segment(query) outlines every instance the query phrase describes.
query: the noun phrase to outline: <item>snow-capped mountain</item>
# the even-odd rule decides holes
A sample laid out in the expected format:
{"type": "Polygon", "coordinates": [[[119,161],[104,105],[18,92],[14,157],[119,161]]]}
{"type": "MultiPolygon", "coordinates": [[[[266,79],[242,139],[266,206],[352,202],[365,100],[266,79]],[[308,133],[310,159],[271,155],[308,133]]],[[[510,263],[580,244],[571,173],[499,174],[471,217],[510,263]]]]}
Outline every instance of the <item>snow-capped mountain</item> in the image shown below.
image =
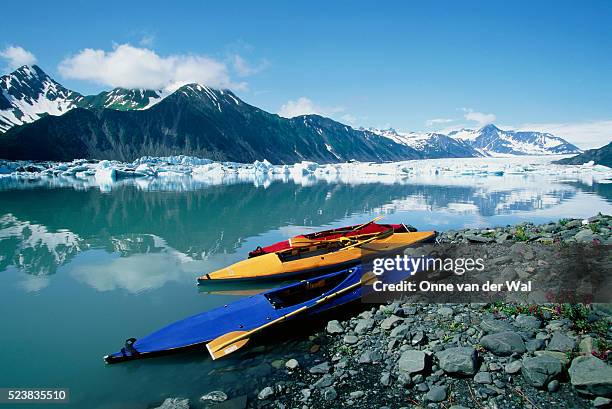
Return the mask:
{"type": "Polygon", "coordinates": [[[399,132],[392,128],[384,129],[369,128],[368,131],[390,139],[396,143],[413,148],[428,158],[468,157],[478,157],[486,155],[473,148],[466,142],[452,138],[446,135],[438,133],[399,132]]]}
{"type": "Polygon", "coordinates": [[[94,95],[85,96],[64,87],[53,79],[37,66],[32,66],[23,66],[11,73],[0,77],[0,133],[6,132],[11,127],[33,122],[45,115],[59,116],[76,107],[89,108],[105,108],[117,110],[140,110],[149,108],[159,102],[170,93],[163,90],[127,89],[117,88],[94,95]]]}
{"type": "Polygon", "coordinates": [[[393,129],[357,129],[318,115],[306,115],[285,119],[245,103],[229,90],[219,90],[197,84],[186,84],[173,92],[118,88],[95,95],[85,96],[65,88],[35,66],[22,66],[11,74],[0,77],[0,133],[6,133],[0,141],[0,158],[67,160],[77,158],[101,158],[125,160],[144,155],[191,154],[215,159],[247,162],[266,159],[280,163],[291,163],[303,160],[311,160],[325,163],[349,160],[376,161],[434,158],[581,153],[577,147],[549,133],[502,130],[491,124],[476,130],[465,129],[447,134],[431,133],[399,132],[393,129]],[[34,122],[31,126],[20,126],[34,122]]]}
{"type": "Polygon", "coordinates": [[[525,131],[502,130],[492,124],[489,124],[477,130],[464,129],[450,132],[448,136],[454,139],[465,142],[473,148],[490,156],[521,155],[569,154],[578,153],[582,152],[579,148],[561,138],[548,133],[525,131]]]}
{"type": "Polygon", "coordinates": [[[23,66],[11,73],[0,77],[0,133],[4,132],[14,126],[32,122],[46,115],[61,115],[78,105],[84,99],[81,94],[67,89],[55,81],[37,66],[23,66]]]}
{"type": "Polygon", "coordinates": [[[95,95],[85,97],[79,106],[86,107],[99,107],[120,110],[138,110],[147,109],[156,104],[171,93],[164,90],[129,89],[122,88],[116,88],[110,91],[105,91],[95,95]]]}

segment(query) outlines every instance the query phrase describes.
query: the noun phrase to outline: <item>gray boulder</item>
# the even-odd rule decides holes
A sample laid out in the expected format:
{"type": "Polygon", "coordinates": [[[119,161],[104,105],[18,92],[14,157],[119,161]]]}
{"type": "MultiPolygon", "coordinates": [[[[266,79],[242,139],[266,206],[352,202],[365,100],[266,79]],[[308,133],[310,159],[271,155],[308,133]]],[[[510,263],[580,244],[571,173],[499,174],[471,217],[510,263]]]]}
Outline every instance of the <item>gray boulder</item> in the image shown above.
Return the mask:
{"type": "Polygon", "coordinates": [[[442,386],[432,386],[426,395],[426,400],[433,402],[441,402],[445,400],[447,396],[447,391],[446,387],[442,386]]]}
{"type": "Polygon", "coordinates": [[[490,373],[488,372],[478,372],[474,377],[474,382],[481,384],[491,384],[492,382],[492,378],[490,373]]]}
{"type": "Polygon", "coordinates": [[[480,326],[484,332],[488,334],[509,331],[516,331],[517,328],[507,321],[499,320],[492,318],[486,318],[481,321],[480,326]]]}
{"type": "Polygon", "coordinates": [[[421,372],[425,370],[427,365],[427,357],[425,353],[421,351],[417,350],[407,350],[402,353],[398,362],[398,366],[401,373],[411,374],[421,372]]]}
{"type": "Polygon", "coordinates": [[[523,359],[522,368],[522,374],[526,381],[532,386],[539,388],[543,387],[554,378],[562,372],[562,366],[559,360],[549,356],[543,355],[545,356],[529,357],[523,359]]]}
{"type": "Polygon", "coordinates": [[[573,350],[576,345],[576,341],[573,339],[560,332],[554,332],[553,336],[546,349],[550,351],[569,352],[573,350]]]}
{"type": "Polygon", "coordinates": [[[342,325],[336,320],[331,320],[333,321],[329,321],[326,327],[326,331],[330,334],[339,334],[344,332],[344,329],[342,325]]]}
{"type": "Polygon", "coordinates": [[[315,374],[324,374],[329,372],[330,370],[330,364],[326,361],[325,361],[310,368],[310,373],[315,374]]]}
{"type": "Polygon", "coordinates": [[[482,346],[494,354],[500,356],[508,356],[517,353],[521,354],[527,351],[523,339],[518,333],[508,331],[506,332],[501,332],[488,335],[481,338],[480,342],[482,346]]]}
{"type": "Polygon", "coordinates": [[[375,323],[374,319],[370,318],[365,318],[367,319],[362,319],[358,320],[355,329],[355,333],[359,335],[363,334],[372,329],[375,323]]]}
{"type": "Polygon", "coordinates": [[[329,374],[325,374],[312,385],[316,388],[324,388],[328,387],[332,385],[334,380],[333,376],[329,374]]]}
{"type": "Polygon", "coordinates": [[[468,347],[454,347],[436,353],[440,368],[444,370],[445,372],[453,374],[466,375],[473,375],[477,369],[477,352],[474,348],[468,347]]]}
{"type": "Polygon", "coordinates": [[[384,330],[389,330],[395,327],[404,320],[403,319],[395,315],[391,315],[383,320],[381,324],[381,328],[384,330]]]}
{"type": "Polygon", "coordinates": [[[612,367],[601,360],[593,356],[580,356],[573,359],[568,371],[570,378],[572,384],[576,390],[584,394],[597,396],[612,397],[612,367]]]}
{"type": "Polygon", "coordinates": [[[541,328],[542,323],[537,317],[523,314],[519,314],[514,321],[514,325],[523,330],[533,330],[541,328]]]}

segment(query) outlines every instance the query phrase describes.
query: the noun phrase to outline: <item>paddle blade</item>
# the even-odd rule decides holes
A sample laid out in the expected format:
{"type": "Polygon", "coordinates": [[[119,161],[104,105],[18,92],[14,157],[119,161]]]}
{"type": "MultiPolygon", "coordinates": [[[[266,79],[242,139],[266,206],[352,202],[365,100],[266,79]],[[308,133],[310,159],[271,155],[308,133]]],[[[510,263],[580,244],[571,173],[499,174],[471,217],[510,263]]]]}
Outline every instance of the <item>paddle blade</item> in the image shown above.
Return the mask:
{"type": "Polygon", "coordinates": [[[230,354],[243,347],[249,340],[248,335],[249,333],[245,331],[235,331],[223,335],[206,344],[206,347],[213,360],[223,357],[230,354]]]}

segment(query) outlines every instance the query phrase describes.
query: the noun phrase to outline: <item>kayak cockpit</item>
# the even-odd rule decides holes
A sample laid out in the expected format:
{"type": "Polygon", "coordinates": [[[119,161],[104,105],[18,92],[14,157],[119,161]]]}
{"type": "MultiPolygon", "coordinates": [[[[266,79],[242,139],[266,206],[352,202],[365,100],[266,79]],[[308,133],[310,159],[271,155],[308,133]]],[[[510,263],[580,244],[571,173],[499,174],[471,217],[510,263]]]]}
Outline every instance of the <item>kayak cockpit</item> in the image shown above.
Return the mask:
{"type": "Polygon", "coordinates": [[[321,296],[337,287],[352,274],[353,270],[346,270],[338,274],[333,274],[313,280],[306,280],[281,289],[277,291],[272,291],[265,294],[266,298],[275,309],[285,308],[296,305],[321,296]]]}

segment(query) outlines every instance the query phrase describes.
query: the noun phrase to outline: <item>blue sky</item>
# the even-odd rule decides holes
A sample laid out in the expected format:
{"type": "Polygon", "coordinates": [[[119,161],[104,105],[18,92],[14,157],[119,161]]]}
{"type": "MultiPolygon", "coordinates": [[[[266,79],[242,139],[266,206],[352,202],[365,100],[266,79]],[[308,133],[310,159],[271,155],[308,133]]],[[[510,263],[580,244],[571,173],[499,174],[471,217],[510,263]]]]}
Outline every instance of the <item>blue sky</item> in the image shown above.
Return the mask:
{"type": "MultiPolygon", "coordinates": [[[[310,111],[320,113],[356,126],[391,127],[401,130],[430,131],[461,127],[477,127],[492,120],[501,127],[551,131],[585,148],[612,141],[612,1],[503,1],[359,2],[340,1],[334,2],[181,2],[179,7],[168,2],[108,1],[102,2],[39,2],[25,10],[18,1],[3,4],[4,19],[0,31],[0,51],[10,46],[23,48],[35,57],[37,64],[63,84],[82,93],[93,93],[119,85],[161,84],[167,87],[192,77],[216,86],[230,86],[246,101],[269,111],[289,115],[310,111]],[[166,68],[158,72],[146,72],[148,65],[158,63],[166,68]]],[[[12,59],[6,58],[2,71],[7,72],[12,59]]]]}

